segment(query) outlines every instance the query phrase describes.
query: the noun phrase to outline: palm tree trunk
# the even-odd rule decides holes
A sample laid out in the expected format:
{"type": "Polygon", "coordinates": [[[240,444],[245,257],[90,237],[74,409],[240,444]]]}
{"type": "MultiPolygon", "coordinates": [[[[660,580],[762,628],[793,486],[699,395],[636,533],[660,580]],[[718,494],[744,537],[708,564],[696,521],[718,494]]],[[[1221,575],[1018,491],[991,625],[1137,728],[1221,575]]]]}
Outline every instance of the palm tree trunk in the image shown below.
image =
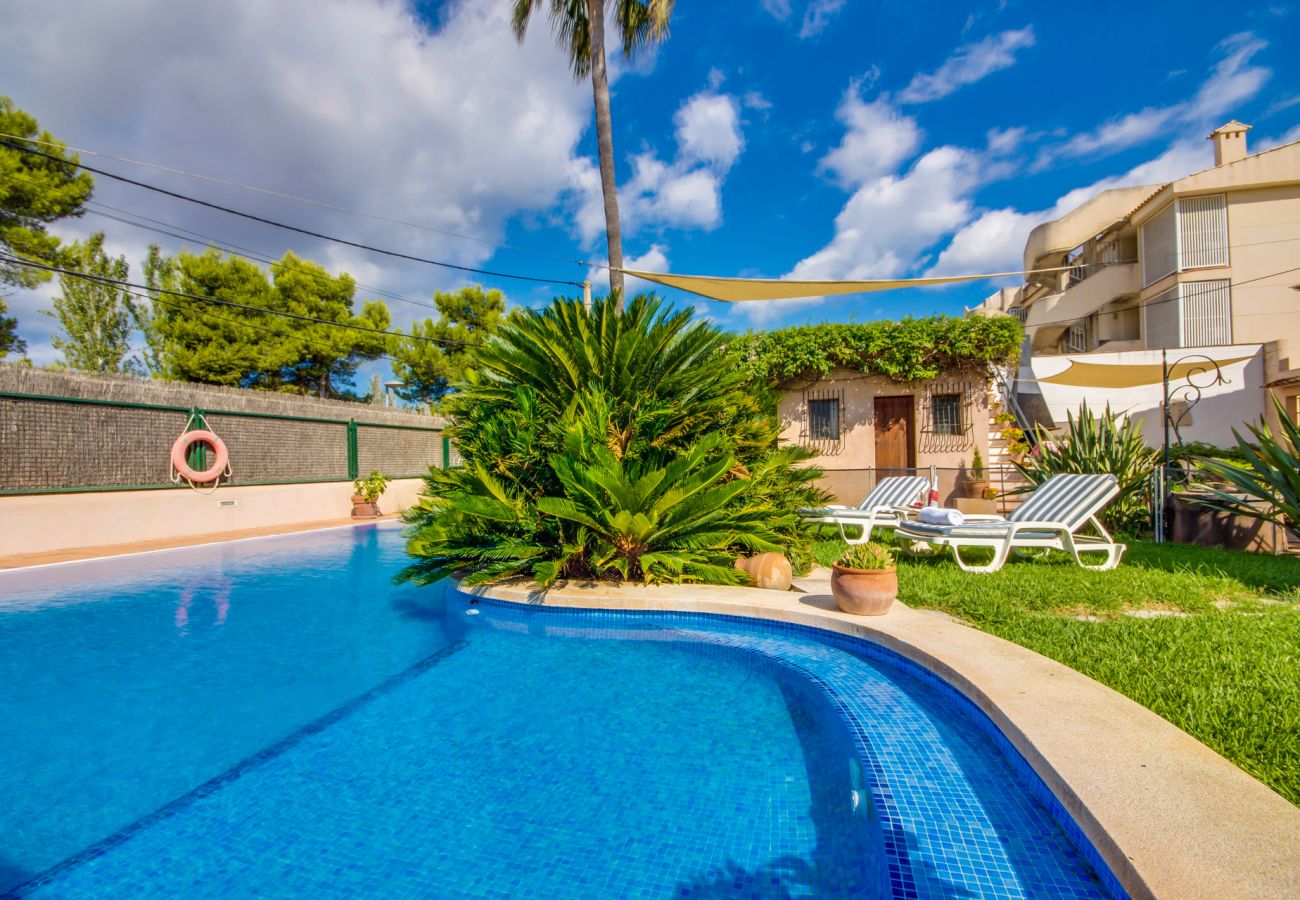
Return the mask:
{"type": "Polygon", "coordinates": [[[624,304],[623,292],[624,280],[622,271],[623,259],[614,163],[611,108],[606,66],[604,32],[604,0],[587,0],[589,22],[591,75],[593,88],[597,131],[599,164],[606,222],[611,294],[617,295],[616,312],[621,314],[624,304]]]}

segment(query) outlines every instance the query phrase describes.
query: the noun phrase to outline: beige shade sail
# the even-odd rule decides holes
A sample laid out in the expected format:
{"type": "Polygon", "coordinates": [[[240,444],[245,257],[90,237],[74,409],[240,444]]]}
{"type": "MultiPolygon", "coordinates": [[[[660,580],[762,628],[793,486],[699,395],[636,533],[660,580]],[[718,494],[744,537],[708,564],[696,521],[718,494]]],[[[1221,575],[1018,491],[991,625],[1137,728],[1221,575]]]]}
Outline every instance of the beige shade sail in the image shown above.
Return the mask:
{"type": "Polygon", "coordinates": [[[935,277],[872,280],[840,281],[814,281],[732,278],[656,273],[623,269],[624,274],[715,300],[733,302],[806,298],[950,284],[1006,277],[1063,271],[1066,267],[1039,270],[935,277]]]}
{"type": "MultiPolygon", "coordinates": [[[[1100,364],[1072,360],[1066,369],[1054,375],[1037,379],[1037,382],[1087,388],[1129,388],[1161,384],[1164,376],[1164,368],[1160,363],[1142,364],[1100,364]]],[[[1207,365],[1204,361],[1194,362],[1180,362],[1169,366],[1169,381],[1175,381],[1208,372],[1207,365]]],[[[1215,361],[1220,369],[1252,359],[1251,355],[1215,361]]]]}

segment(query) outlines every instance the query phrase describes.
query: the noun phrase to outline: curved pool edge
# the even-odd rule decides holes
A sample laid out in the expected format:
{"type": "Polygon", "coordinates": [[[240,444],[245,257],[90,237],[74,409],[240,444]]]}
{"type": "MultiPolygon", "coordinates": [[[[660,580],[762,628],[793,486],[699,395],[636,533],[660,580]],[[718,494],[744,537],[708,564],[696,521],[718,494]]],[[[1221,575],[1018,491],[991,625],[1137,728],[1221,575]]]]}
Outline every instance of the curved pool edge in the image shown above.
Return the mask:
{"type": "Polygon", "coordinates": [[[889,649],[946,682],[986,714],[1060,804],[1123,887],[1133,897],[1292,898],[1300,881],[1300,809],[1161,717],[1089,677],[1020,646],[946,618],[898,604],[885,616],[865,618],[841,613],[828,595],[700,585],[563,584],[544,591],[536,583],[517,581],[458,589],[466,593],[514,603],[597,610],[690,612],[745,617],[789,623],[857,637],[889,649]]]}

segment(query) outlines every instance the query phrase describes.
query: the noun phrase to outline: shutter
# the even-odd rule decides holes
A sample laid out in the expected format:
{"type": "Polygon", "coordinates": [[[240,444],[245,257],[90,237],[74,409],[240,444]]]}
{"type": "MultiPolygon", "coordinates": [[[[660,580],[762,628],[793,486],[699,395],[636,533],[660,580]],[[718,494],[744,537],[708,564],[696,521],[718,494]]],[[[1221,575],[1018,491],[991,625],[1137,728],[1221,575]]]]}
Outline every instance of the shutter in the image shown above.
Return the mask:
{"type": "Polygon", "coordinates": [[[1180,285],[1181,291],[1182,346],[1217,346],[1232,344],[1230,285],[1228,280],[1185,282],[1180,285]]]}
{"type": "Polygon", "coordinates": [[[1228,251],[1226,201],[1224,193],[1178,199],[1178,230],[1181,270],[1228,265],[1228,251]]]}

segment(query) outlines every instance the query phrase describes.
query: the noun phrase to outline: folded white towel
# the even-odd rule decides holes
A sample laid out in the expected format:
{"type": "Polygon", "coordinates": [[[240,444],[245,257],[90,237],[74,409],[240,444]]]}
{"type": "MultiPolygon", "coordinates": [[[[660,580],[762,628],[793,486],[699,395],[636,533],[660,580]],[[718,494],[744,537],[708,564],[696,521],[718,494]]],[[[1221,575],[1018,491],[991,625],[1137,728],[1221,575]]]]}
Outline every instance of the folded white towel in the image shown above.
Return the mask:
{"type": "Polygon", "coordinates": [[[924,507],[919,512],[918,517],[920,522],[933,525],[956,526],[962,525],[964,521],[964,515],[960,510],[936,507],[924,507]]]}

